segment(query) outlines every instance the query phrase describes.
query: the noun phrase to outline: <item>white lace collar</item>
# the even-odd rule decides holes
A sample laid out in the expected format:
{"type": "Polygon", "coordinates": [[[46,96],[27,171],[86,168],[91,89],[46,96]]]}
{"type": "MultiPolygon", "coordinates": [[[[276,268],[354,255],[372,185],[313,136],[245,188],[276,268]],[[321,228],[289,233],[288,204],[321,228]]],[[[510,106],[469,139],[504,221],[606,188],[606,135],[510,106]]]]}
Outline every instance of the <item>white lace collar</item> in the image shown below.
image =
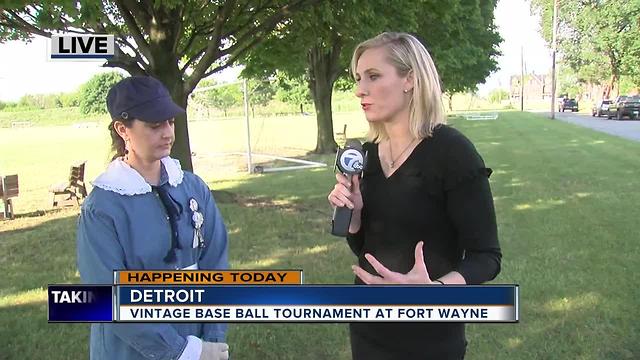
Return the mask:
{"type": "MultiPolygon", "coordinates": [[[[93,186],[120,194],[129,196],[143,194],[151,192],[151,187],[139,173],[122,160],[122,158],[117,158],[109,164],[106,171],[97,177],[92,183],[93,186]]],[[[171,186],[175,187],[182,182],[184,174],[178,160],[167,156],[161,159],[168,177],[168,181],[171,186]]]]}

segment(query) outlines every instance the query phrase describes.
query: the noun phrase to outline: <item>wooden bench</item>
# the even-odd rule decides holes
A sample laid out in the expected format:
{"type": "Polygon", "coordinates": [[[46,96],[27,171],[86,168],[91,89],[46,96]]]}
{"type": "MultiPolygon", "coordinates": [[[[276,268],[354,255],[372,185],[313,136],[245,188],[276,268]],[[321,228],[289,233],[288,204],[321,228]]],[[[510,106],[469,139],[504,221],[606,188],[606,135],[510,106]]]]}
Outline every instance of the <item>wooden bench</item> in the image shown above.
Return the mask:
{"type": "Polygon", "coordinates": [[[71,166],[69,178],[67,183],[62,183],[54,185],[50,188],[50,192],[53,193],[52,200],[52,207],[61,206],[65,206],[80,205],[80,199],[87,197],[87,192],[84,177],[86,160],[76,165],[71,166]],[[61,200],[58,198],[63,197],[61,200]]]}
{"type": "Polygon", "coordinates": [[[14,209],[11,198],[19,196],[19,188],[18,175],[7,175],[9,176],[0,177],[0,196],[4,204],[4,209],[3,218],[12,219],[15,217],[14,209]]]}

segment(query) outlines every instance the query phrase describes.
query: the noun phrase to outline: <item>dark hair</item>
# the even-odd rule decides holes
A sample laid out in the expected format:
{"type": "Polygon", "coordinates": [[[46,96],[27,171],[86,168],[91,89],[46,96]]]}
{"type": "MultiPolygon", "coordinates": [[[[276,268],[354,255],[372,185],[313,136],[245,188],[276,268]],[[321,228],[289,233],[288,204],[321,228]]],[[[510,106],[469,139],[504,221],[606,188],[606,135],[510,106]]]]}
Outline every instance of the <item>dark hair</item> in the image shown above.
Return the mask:
{"type": "Polygon", "coordinates": [[[115,160],[116,158],[124,156],[126,151],[124,139],[118,134],[116,130],[114,125],[116,121],[122,122],[127,128],[132,127],[133,119],[126,120],[124,119],[113,119],[110,123],[108,127],[110,134],[112,142],[111,149],[114,154],[111,160],[115,160]]]}

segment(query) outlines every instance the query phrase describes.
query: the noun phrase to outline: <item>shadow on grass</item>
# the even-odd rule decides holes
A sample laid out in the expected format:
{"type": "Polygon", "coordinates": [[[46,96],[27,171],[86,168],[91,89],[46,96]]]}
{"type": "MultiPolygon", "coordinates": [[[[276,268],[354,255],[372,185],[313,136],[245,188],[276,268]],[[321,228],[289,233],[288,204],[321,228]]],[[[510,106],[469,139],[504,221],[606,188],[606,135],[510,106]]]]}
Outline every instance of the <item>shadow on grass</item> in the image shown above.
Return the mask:
{"type": "Polygon", "coordinates": [[[74,209],[79,212],[79,206],[68,206],[70,207],[56,208],[44,210],[37,210],[25,213],[17,213],[16,215],[16,219],[25,218],[37,217],[41,217],[51,215],[65,211],[69,209],[74,209]]]}
{"type": "Polygon", "coordinates": [[[611,315],[606,292],[588,292],[577,290],[572,290],[558,297],[549,295],[532,299],[523,292],[521,315],[519,324],[472,324],[468,326],[467,336],[469,341],[469,358],[490,358],[486,356],[499,349],[491,358],[512,359],[637,359],[640,354],[640,347],[636,341],[638,331],[630,328],[630,323],[618,318],[624,314],[611,315]]]}
{"type": "Polygon", "coordinates": [[[84,359],[88,358],[89,330],[89,324],[47,324],[47,306],[45,301],[41,302],[18,305],[7,307],[0,307],[0,317],[2,321],[0,328],[0,336],[3,348],[0,354],[0,359],[44,359],[51,360],[84,359]]]}
{"type": "Polygon", "coordinates": [[[51,283],[72,283],[77,281],[75,241],[77,214],[66,215],[62,213],[56,215],[62,217],[51,219],[45,217],[23,221],[15,220],[12,226],[25,226],[1,232],[2,240],[0,244],[0,265],[6,274],[0,279],[0,296],[18,293],[37,288],[45,287],[51,283]]]}

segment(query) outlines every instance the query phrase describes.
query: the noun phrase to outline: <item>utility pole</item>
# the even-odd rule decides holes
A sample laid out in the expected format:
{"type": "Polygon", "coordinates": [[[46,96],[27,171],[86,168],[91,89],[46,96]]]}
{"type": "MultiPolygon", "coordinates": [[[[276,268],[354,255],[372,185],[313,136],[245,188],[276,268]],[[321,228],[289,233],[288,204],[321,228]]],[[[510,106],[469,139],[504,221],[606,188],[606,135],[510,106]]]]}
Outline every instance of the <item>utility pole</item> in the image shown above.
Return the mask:
{"type": "Polygon", "coordinates": [[[248,173],[251,174],[254,172],[252,161],[251,140],[250,122],[249,111],[249,107],[248,84],[248,80],[245,78],[242,83],[243,85],[243,94],[244,104],[245,120],[247,136],[247,163],[248,173]]]}
{"type": "Polygon", "coordinates": [[[558,24],[557,26],[558,8],[558,0],[554,0],[553,21],[553,34],[552,65],[552,83],[551,106],[551,119],[555,119],[556,97],[556,84],[557,80],[556,71],[556,63],[557,41],[557,32],[558,24]]]}
{"type": "Polygon", "coordinates": [[[521,46],[521,73],[520,86],[521,84],[520,93],[520,98],[521,104],[520,108],[521,112],[524,111],[524,61],[523,50],[523,46],[521,46]]]}

